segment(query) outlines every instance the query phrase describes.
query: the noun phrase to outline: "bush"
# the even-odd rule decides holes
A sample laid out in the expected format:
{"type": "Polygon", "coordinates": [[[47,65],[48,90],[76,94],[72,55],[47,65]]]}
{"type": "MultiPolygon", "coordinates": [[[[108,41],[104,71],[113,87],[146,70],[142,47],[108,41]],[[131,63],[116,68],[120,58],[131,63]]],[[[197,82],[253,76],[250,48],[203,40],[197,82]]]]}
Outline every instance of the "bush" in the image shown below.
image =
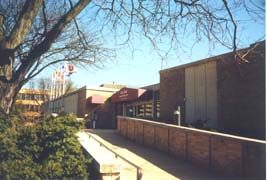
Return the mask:
{"type": "Polygon", "coordinates": [[[69,115],[55,118],[48,117],[32,126],[25,126],[21,123],[13,123],[13,121],[18,122],[15,116],[9,119],[10,120],[9,124],[6,124],[6,120],[0,117],[0,128],[4,122],[6,129],[2,128],[0,130],[0,162],[1,160],[0,169],[0,179],[62,179],[66,178],[71,179],[88,179],[89,174],[88,169],[90,159],[85,156],[75,134],[82,126],[81,122],[77,121],[75,116],[69,115]]]}

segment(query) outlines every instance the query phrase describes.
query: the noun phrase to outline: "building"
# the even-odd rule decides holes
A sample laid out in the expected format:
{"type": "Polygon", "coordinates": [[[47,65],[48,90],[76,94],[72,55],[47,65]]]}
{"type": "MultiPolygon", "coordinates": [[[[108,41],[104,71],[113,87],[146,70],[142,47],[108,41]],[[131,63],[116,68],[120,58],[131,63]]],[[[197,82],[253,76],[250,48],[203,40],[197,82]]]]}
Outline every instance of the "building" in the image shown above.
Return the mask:
{"type": "MultiPolygon", "coordinates": [[[[100,87],[94,88],[86,86],[76,91],[57,98],[49,103],[49,112],[64,112],[73,113],[80,117],[86,116],[94,122],[90,127],[101,128],[117,128],[116,116],[119,115],[141,118],[156,121],[185,126],[191,126],[204,129],[242,136],[261,139],[265,139],[265,51],[265,41],[260,43],[257,47],[246,56],[248,63],[237,63],[232,52],[186,64],[160,71],[160,84],[153,85],[139,88],[131,88],[120,85],[108,84],[104,84],[100,87]]],[[[239,52],[248,50],[242,48],[239,52]]]]}
{"type": "Polygon", "coordinates": [[[118,115],[122,115],[131,117],[135,117],[153,120],[159,119],[160,116],[159,111],[160,106],[159,101],[159,84],[155,84],[155,85],[148,86],[140,88],[131,88],[125,87],[123,88],[112,96],[111,99],[112,103],[114,103],[115,107],[115,114],[118,115]]]}
{"type": "Polygon", "coordinates": [[[89,114],[95,109],[98,104],[104,104],[107,98],[108,98],[113,94],[119,90],[120,89],[101,87],[95,87],[85,86],[75,91],[61,96],[55,99],[49,101],[45,103],[44,110],[45,112],[52,113],[59,113],[63,112],[68,113],[72,113],[76,115],[78,117],[83,118],[89,114]]]}
{"type": "MultiPolygon", "coordinates": [[[[114,86],[121,89],[116,92],[108,98],[104,100],[100,100],[100,97],[98,97],[100,103],[96,104],[91,103],[88,105],[92,107],[89,115],[95,122],[95,128],[113,129],[116,128],[117,123],[116,122],[116,115],[123,115],[133,117],[143,118],[153,120],[159,119],[159,84],[150,86],[141,88],[131,88],[123,86],[114,86]]],[[[89,98],[89,103],[91,100],[89,98]]]]}
{"type": "MultiPolygon", "coordinates": [[[[181,123],[186,126],[193,124],[197,124],[202,125],[209,129],[231,134],[233,134],[255,138],[265,139],[265,62],[265,41],[259,44],[246,58],[248,63],[237,64],[235,60],[232,52],[209,58],[160,71],[160,119],[166,123],[177,124],[175,113],[179,108],[181,115],[181,123]]],[[[242,49],[242,51],[247,49],[242,49]]]]}
{"type": "Polygon", "coordinates": [[[45,90],[24,89],[21,89],[18,94],[15,104],[15,108],[18,109],[20,109],[22,112],[22,116],[26,118],[24,119],[31,120],[36,119],[40,117],[41,115],[41,105],[46,101],[49,99],[49,91],[45,90]]]}

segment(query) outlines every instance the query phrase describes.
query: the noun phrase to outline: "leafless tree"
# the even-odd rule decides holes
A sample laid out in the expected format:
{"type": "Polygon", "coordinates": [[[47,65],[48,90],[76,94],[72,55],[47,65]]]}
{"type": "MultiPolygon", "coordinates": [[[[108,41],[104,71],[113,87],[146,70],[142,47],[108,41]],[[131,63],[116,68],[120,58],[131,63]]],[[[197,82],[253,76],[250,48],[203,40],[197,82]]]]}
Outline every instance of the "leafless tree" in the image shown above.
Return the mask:
{"type": "Polygon", "coordinates": [[[41,90],[50,90],[51,86],[51,79],[50,79],[47,77],[42,77],[38,79],[38,89],[41,90]]]}
{"type": "MultiPolygon", "coordinates": [[[[187,35],[190,39],[193,33],[195,42],[202,41],[204,38],[211,42],[219,43],[233,51],[237,58],[242,61],[246,61],[247,52],[240,53],[238,50],[239,34],[238,27],[244,21],[255,21],[265,24],[265,0],[260,0],[256,1],[252,0],[235,0],[231,1],[221,0],[216,1],[206,0],[169,0],[163,1],[157,0],[153,1],[133,0],[100,0],[96,1],[88,0],[64,0],[60,1],[48,0],[23,0],[19,1],[3,0],[0,4],[0,102],[0,110],[6,114],[8,114],[13,106],[15,97],[22,86],[30,79],[36,76],[43,70],[49,66],[64,61],[70,61],[85,64],[96,65],[97,58],[101,59],[114,56],[114,52],[102,46],[101,39],[107,31],[113,32],[119,45],[131,44],[131,38],[133,34],[141,34],[149,40],[157,51],[161,51],[158,44],[164,40],[161,38],[169,39],[169,49],[179,47],[186,43],[179,40],[187,35]],[[87,12],[83,17],[88,19],[87,29],[97,28],[95,35],[82,28],[77,15],[86,7],[87,12]],[[247,14],[248,19],[241,19],[240,12],[247,14]],[[122,37],[126,38],[122,41],[120,41],[122,37]]],[[[169,53],[168,49],[165,54],[169,53]]]]}
{"type": "Polygon", "coordinates": [[[63,93],[67,94],[72,92],[78,89],[74,84],[74,82],[70,80],[66,80],[65,85],[65,92],[63,93]]]}

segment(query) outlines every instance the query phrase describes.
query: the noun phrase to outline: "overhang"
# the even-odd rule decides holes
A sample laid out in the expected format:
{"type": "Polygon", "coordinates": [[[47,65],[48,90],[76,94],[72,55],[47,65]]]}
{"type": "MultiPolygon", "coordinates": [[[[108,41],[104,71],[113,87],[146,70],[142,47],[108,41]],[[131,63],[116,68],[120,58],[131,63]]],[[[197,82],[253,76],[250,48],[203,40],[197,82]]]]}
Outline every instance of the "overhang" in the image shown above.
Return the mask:
{"type": "Polygon", "coordinates": [[[104,103],[106,99],[106,98],[100,95],[96,94],[93,95],[87,98],[87,102],[91,104],[104,104],[104,103]]]}
{"type": "Polygon", "coordinates": [[[114,94],[111,98],[112,98],[112,102],[122,102],[134,100],[138,99],[138,98],[146,92],[146,89],[127,88],[122,88],[121,90],[114,94]]]}

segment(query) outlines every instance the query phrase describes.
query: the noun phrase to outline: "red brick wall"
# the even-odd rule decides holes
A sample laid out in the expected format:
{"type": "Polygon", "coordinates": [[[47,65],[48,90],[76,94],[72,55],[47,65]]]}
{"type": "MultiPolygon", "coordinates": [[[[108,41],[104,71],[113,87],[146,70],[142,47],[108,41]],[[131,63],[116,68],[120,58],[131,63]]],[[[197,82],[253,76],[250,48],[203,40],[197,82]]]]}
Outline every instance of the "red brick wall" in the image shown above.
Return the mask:
{"type": "Polygon", "coordinates": [[[86,113],[86,86],[82,88],[78,91],[78,110],[77,114],[78,112],[77,116],[81,118],[84,118],[84,116],[86,113]]]}
{"type": "MultiPolygon", "coordinates": [[[[249,63],[245,63],[237,64],[232,53],[230,53],[215,57],[208,60],[214,60],[217,64],[217,76],[218,122],[218,130],[221,132],[242,136],[261,139],[265,139],[266,135],[265,110],[265,96],[266,92],[265,87],[265,43],[261,43],[257,48],[246,57],[249,63]]],[[[173,124],[173,113],[178,105],[183,106],[184,104],[185,90],[185,67],[178,69],[177,68],[161,71],[160,74],[160,118],[165,122],[173,124]]],[[[182,122],[184,118],[184,108],[182,108],[182,122]]]]}
{"type": "Polygon", "coordinates": [[[265,45],[263,44],[245,58],[249,59],[249,63],[236,64],[231,53],[217,61],[218,91],[218,116],[219,130],[222,132],[260,139],[265,139],[265,92],[265,45]]]}
{"type": "Polygon", "coordinates": [[[113,104],[108,102],[104,103],[106,104],[98,105],[99,106],[100,106],[98,110],[96,111],[97,115],[96,128],[105,129],[114,129],[113,112],[113,104]]]}
{"type": "Polygon", "coordinates": [[[140,143],[140,142],[147,146],[166,152],[173,156],[183,160],[187,160],[193,164],[197,165],[201,168],[209,169],[222,175],[228,177],[239,177],[251,179],[265,179],[266,175],[265,176],[266,145],[266,141],[263,141],[224,134],[176,126],[150,121],[133,118],[123,117],[118,117],[118,127],[117,131],[123,136],[140,143]],[[134,128],[135,133],[131,132],[134,128]]]}
{"type": "Polygon", "coordinates": [[[161,119],[165,122],[173,124],[173,120],[174,120],[173,116],[173,112],[177,109],[177,106],[184,106],[185,88],[185,73],[184,69],[178,69],[180,70],[175,70],[165,71],[160,73],[160,119],[161,119]]]}

